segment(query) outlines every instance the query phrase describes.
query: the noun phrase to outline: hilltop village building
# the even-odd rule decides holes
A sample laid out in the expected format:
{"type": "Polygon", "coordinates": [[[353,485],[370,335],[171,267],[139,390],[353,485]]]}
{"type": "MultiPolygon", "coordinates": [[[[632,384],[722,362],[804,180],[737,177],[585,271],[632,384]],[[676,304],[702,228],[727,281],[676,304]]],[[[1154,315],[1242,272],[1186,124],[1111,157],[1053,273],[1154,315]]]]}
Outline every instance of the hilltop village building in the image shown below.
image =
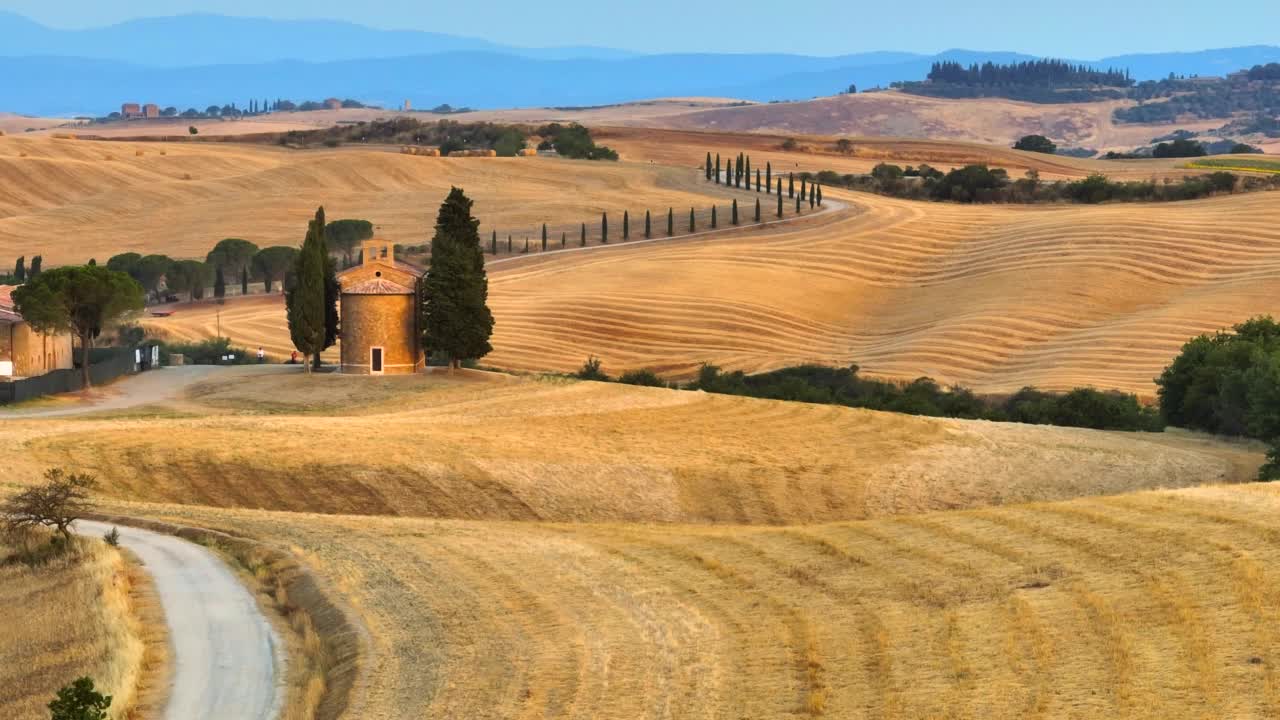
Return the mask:
{"type": "Polygon", "coordinates": [[[341,331],[340,344],[341,372],[347,374],[413,374],[425,366],[419,321],[419,282],[425,271],[416,265],[394,259],[394,244],[377,238],[362,243],[362,263],[339,274],[341,331]]]}
{"type": "Polygon", "coordinates": [[[34,331],[15,310],[11,294],[15,286],[0,286],[0,381],[43,375],[54,370],[73,368],[72,336],[68,334],[45,334],[34,331]]]}

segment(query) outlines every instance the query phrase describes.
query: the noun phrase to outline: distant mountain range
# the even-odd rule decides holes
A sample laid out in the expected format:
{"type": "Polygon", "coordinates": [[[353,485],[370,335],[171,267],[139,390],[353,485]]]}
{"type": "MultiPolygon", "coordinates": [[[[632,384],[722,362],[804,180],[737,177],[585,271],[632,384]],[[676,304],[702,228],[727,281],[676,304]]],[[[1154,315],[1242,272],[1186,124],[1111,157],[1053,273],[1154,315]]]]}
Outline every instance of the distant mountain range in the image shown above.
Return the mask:
{"type": "MultiPolygon", "coordinates": [[[[15,14],[0,12],[0,110],[39,115],[106,114],[127,100],[187,108],[266,98],[315,99],[334,96],[396,106],[405,98],[422,108],[444,103],[481,108],[608,104],[661,96],[715,95],[759,101],[808,98],[834,94],[855,83],[860,89],[923,78],[935,60],[1013,62],[1035,57],[1018,53],[951,50],[934,55],[881,51],[829,57],[776,54],[638,54],[596,47],[521,48],[440,33],[378,30],[344,22],[272,20],[193,15],[132,21],[108,27],[82,30],[54,30],[15,14]]],[[[1258,46],[1193,52],[1129,55],[1079,62],[1100,67],[1128,68],[1136,79],[1155,79],[1169,75],[1220,75],[1262,63],[1280,61],[1280,47],[1258,46]]]]}

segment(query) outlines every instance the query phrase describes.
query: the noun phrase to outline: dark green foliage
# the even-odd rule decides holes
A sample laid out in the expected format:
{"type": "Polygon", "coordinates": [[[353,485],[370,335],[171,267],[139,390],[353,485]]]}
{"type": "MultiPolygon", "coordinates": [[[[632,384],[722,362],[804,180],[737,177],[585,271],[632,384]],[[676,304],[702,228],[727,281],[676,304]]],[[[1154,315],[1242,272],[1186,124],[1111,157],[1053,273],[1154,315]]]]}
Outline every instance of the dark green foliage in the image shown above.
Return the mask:
{"type": "Polygon", "coordinates": [[[273,287],[273,283],[277,281],[283,282],[290,268],[294,266],[299,252],[297,248],[285,246],[273,246],[261,250],[254,256],[253,263],[254,272],[263,278],[265,292],[270,293],[273,287]]]}
{"type": "Polygon", "coordinates": [[[759,198],[756,198],[755,204],[754,221],[757,223],[761,222],[761,203],[759,198]]]}
{"type": "Polygon", "coordinates": [[[767,162],[765,172],[765,179],[766,193],[772,193],[772,179],[771,162],[767,162]]]}
{"type": "Polygon", "coordinates": [[[166,277],[166,281],[170,291],[177,293],[189,292],[191,300],[203,299],[209,280],[209,269],[206,264],[197,260],[180,260],[173,263],[166,277]]]}
{"type": "Polygon", "coordinates": [[[48,708],[51,713],[51,720],[107,720],[107,710],[112,702],[112,697],[103,695],[97,692],[91,679],[87,677],[81,677],[58,691],[54,700],[49,703],[48,708]]]}
{"type": "Polygon", "coordinates": [[[695,231],[695,213],[693,208],[691,206],[689,214],[689,232],[691,233],[695,231]]]}
{"type": "Polygon", "coordinates": [[[556,151],[560,156],[577,159],[618,161],[618,154],[608,147],[596,145],[592,139],[589,130],[580,124],[574,123],[567,125],[552,123],[541,127],[535,131],[537,135],[548,138],[556,151]]]}
{"type": "Polygon", "coordinates": [[[622,239],[625,241],[629,239],[629,211],[624,210],[623,222],[622,235],[622,239]]]}
{"type": "Polygon", "coordinates": [[[1057,146],[1048,138],[1042,135],[1033,135],[1024,136],[1017,141],[1012,149],[1048,154],[1055,154],[1057,150],[1057,146]]]}
{"type": "Polygon", "coordinates": [[[1126,72],[1114,69],[1102,71],[1083,65],[1075,65],[1059,60],[1046,59],[1004,65],[990,62],[965,66],[953,61],[935,62],[925,81],[892,83],[893,87],[915,94],[948,98],[1002,97],[1039,103],[1067,103],[1122,98],[1133,83],[1126,72]]]}
{"type": "Polygon", "coordinates": [[[1280,444],[1273,444],[1268,450],[1265,463],[1260,467],[1258,475],[1258,480],[1263,481],[1273,481],[1280,480],[1280,444]]]}
{"type": "Polygon", "coordinates": [[[581,225],[580,246],[585,247],[587,243],[587,233],[585,223],[582,223],[581,225]]]}
{"type": "Polygon", "coordinates": [[[715,159],[714,178],[715,183],[719,184],[721,180],[721,159],[718,152],[715,159]]]}
{"type": "Polygon", "coordinates": [[[758,167],[755,172],[755,188],[757,193],[761,192],[762,188],[762,183],[761,172],[758,167]]]}
{"type": "Polygon", "coordinates": [[[704,365],[690,389],[771,399],[842,405],[930,416],[999,420],[1129,431],[1161,431],[1164,426],[1156,412],[1140,405],[1135,396],[1080,388],[1065,395],[1053,395],[1026,388],[1004,402],[983,400],[965,388],[942,389],[933,379],[923,378],[907,383],[865,379],[858,375],[858,367],[836,368],[813,365],[796,366],[758,375],[746,375],[740,371],[726,374],[714,366],[704,365]]]}
{"type": "Polygon", "coordinates": [[[1267,440],[1280,438],[1280,327],[1271,317],[1258,317],[1237,325],[1232,330],[1197,337],[1185,344],[1180,353],[1156,381],[1162,415],[1169,424],[1226,435],[1240,435],[1267,440]]]}
{"type": "Polygon", "coordinates": [[[514,128],[507,128],[501,132],[499,136],[494,142],[492,148],[499,157],[513,157],[521,150],[527,148],[525,134],[519,130],[514,128]]]}
{"type": "Polygon", "coordinates": [[[776,214],[779,219],[783,218],[784,213],[783,202],[783,197],[781,191],[781,181],[779,181],[779,191],[777,194],[777,209],[776,214]]]}
{"type": "Polygon", "coordinates": [[[795,193],[794,176],[792,173],[788,173],[788,198],[794,197],[795,193]]]}
{"type": "Polygon", "coordinates": [[[331,250],[342,254],[347,265],[349,267],[356,249],[362,241],[374,238],[374,227],[370,221],[359,219],[341,219],[329,222],[326,226],[325,231],[326,246],[331,250]]]}
{"type": "Polygon", "coordinates": [[[1228,152],[1228,154],[1260,154],[1264,152],[1259,148],[1245,143],[1235,143],[1228,152]]]}
{"type": "Polygon", "coordinates": [[[93,341],[103,329],[128,313],[143,309],[144,291],[138,283],[126,274],[97,266],[62,266],[46,272],[28,276],[27,282],[13,290],[12,297],[18,313],[37,331],[51,333],[68,332],[78,336],[82,350],[82,382],[85,389],[92,386],[89,371],[93,341]]]}
{"type": "Polygon", "coordinates": [[[487,280],[482,253],[479,246],[478,221],[471,216],[472,201],[458,188],[453,188],[439,210],[432,243],[430,268],[423,283],[424,307],[424,344],[431,352],[444,352],[456,367],[461,360],[475,360],[489,353],[492,349],[489,342],[494,322],[487,304],[487,280]]]}
{"type": "Polygon", "coordinates": [[[820,184],[817,188],[817,204],[821,207],[823,200],[822,188],[820,184]]]}
{"type": "Polygon", "coordinates": [[[542,224],[541,238],[541,250],[545,252],[547,249],[548,235],[546,222],[542,224]]]}
{"type": "Polygon", "coordinates": [[[251,364],[257,361],[246,348],[232,345],[230,338],[211,338],[198,342],[164,342],[160,344],[162,362],[167,362],[171,354],[183,354],[185,364],[202,365],[212,365],[227,364],[221,359],[228,356],[235,356],[230,364],[251,364]]]}
{"type": "Polygon", "coordinates": [[[669,237],[673,236],[674,232],[674,221],[673,208],[669,207],[667,222],[667,236],[669,237]]]}
{"type": "Polygon", "coordinates": [[[627,371],[618,377],[617,382],[623,384],[653,387],[667,387],[667,383],[655,374],[652,370],[646,369],[627,371]]]}
{"type": "Polygon", "coordinates": [[[227,238],[217,243],[213,249],[207,254],[206,262],[215,268],[220,267],[234,277],[238,277],[243,269],[250,266],[252,259],[259,249],[254,243],[238,238],[227,238]]]}
{"type": "MultiPolygon", "coordinates": [[[[290,286],[286,290],[286,313],[292,341],[294,345],[304,358],[314,358],[324,349],[326,337],[326,267],[327,261],[323,237],[325,227],[323,211],[321,207],[309,224],[303,246],[296,259],[296,265],[290,279],[290,286]]],[[[309,373],[313,363],[306,361],[305,365],[309,373]]]]}
{"type": "Polygon", "coordinates": [[[607,212],[603,212],[601,220],[601,243],[603,244],[608,242],[608,225],[607,212]]]}
{"type": "Polygon", "coordinates": [[[560,247],[565,249],[567,240],[567,233],[562,230],[562,234],[560,247]]]}
{"type": "Polygon", "coordinates": [[[574,376],[582,380],[605,381],[610,381],[609,377],[602,369],[602,364],[600,359],[593,356],[590,356],[579,371],[574,376]]]}
{"type": "Polygon", "coordinates": [[[739,224],[738,210],[738,206],[736,198],[732,200],[731,211],[731,221],[734,226],[739,224]]]}
{"type": "Polygon", "coordinates": [[[498,251],[497,248],[497,238],[496,229],[492,231],[491,238],[491,255],[496,256],[498,251]]]}
{"type": "Polygon", "coordinates": [[[711,154],[708,150],[704,166],[706,180],[710,181],[712,178],[713,167],[712,166],[711,154]]]}
{"type": "Polygon", "coordinates": [[[226,292],[226,282],[223,268],[217,265],[214,272],[214,297],[220,299],[225,298],[226,292]]]}
{"type": "Polygon", "coordinates": [[[934,185],[932,192],[933,198],[941,200],[953,200],[959,202],[994,202],[996,192],[1008,184],[1008,173],[1001,168],[991,169],[984,165],[970,165],[950,172],[934,185]]]}
{"type": "Polygon", "coordinates": [[[717,209],[714,204],[711,209],[710,224],[711,229],[716,229],[718,224],[717,219],[717,209]]]}
{"type": "Polygon", "coordinates": [[[646,209],[645,213],[644,236],[646,239],[651,238],[651,216],[650,211],[646,209]]]}
{"type": "Polygon", "coordinates": [[[249,295],[249,278],[248,267],[241,269],[241,275],[240,279],[241,285],[241,295],[249,295]]]}
{"type": "Polygon", "coordinates": [[[1203,144],[1193,140],[1180,138],[1169,142],[1159,143],[1152,152],[1152,156],[1156,158],[1176,158],[1205,156],[1207,152],[1203,144]]]}

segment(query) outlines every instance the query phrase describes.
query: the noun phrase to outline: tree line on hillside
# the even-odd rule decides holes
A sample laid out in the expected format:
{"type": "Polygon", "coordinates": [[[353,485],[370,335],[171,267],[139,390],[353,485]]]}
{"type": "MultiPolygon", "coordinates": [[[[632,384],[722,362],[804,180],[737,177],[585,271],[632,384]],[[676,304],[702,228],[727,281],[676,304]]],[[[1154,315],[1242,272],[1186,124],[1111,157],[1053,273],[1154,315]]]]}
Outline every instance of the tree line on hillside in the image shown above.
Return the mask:
{"type": "Polygon", "coordinates": [[[1055,59],[1046,59],[1006,64],[990,62],[966,66],[954,61],[935,62],[924,81],[909,81],[892,83],[892,87],[914,94],[947,98],[999,97],[1039,103],[1069,103],[1121,98],[1133,82],[1127,70],[1112,69],[1100,70],[1055,59]]]}
{"type": "Polygon", "coordinates": [[[1228,119],[1244,113],[1260,121],[1280,115],[1280,64],[1258,65],[1246,72],[1236,73],[1223,78],[1189,78],[1173,76],[1162,80],[1141,82],[1128,91],[1127,96],[1139,102],[1137,106],[1117,108],[1113,112],[1114,120],[1123,123],[1152,123],[1175,122],[1188,116],[1199,119],[1228,119]]]}
{"type": "MultiPolygon", "coordinates": [[[[324,101],[303,101],[299,103],[284,99],[250,99],[243,108],[232,102],[220,106],[213,104],[202,110],[193,107],[180,111],[176,106],[168,106],[160,110],[160,117],[165,118],[204,119],[217,119],[221,118],[234,119],[264,115],[274,112],[309,111],[322,110],[328,107],[324,101]]],[[[353,99],[344,99],[340,101],[342,109],[372,107],[353,99]]],[[[118,120],[124,116],[119,112],[112,112],[105,116],[94,118],[95,123],[118,120]]]]}
{"type": "Polygon", "coordinates": [[[40,274],[42,270],[43,260],[42,256],[37,255],[32,258],[29,267],[25,256],[20,256],[15,262],[13,270],[5,274],[0,274],[0,285],[15,285],[20,284],[40,274]]]}
{"type": "Polygon", "coordinates": [[[1062,202],[1093,204],[1107,202],[1155,202],[1189,200],[1230,193],[1280,189],[1280,178],[1238,177],[1232,173],[1223,171],[1185,177],[1178,181],[1113,181],[1099,173],[1079,180],[1042,181],[1035,170],[1028,171],[1023,178],[1012,180],[1004,169],[978,165],[969,165],[945,173],[926,164],[905,167],[881,162],[868,175],[840,174],[827,169],[814,174],[800,173],[802,178],[811,177],[821,184],[871,192],[907,199],[969,203],[1029,203],[1062,202]]]}
{"type": "Polygon", "coordinates": [[[295,146],[323,145],[333,147],[345,144],[394,144],[408,146],[435,146],[444,155],[466,150],[492,150],[499,156],[507,157],[516,155],[528,147],[530,138],[536,138],[539,150],[554,149],[558,155],[572,159],[601,160],[618,160],[616,151],[595,143],[588,128],[576,123],[566,124],[552,123],[537,127],[525,125],[479,122],[465,123],[444,119],[426,122],[407,117],[392,118],[309,130],[297,130],[248,136],[249,140],[295,146]]]}
{"type": "MultiPolygon", "coordinates": [[[[1079,388],[1066,393],[1047,393],[1028,386],[1007,397],[981,397],[961,386],[945,388],[926,376],[907,383],[861,377],[859,366],[835,367],[807,364],[751,375],[738,371],[726,373],[714,365],[703,364],[696,380],[683,385],[663,380],[650,370],[632,370],[616,378],[618,383],[702,391],[759,398],[845,406],[918,415],[1128,431],[1161,432],[1165,425],[1158,411],[1140,403],[1134,394],[1079,388]]],[[[611,381],[598,358],[591,357],[575,375],[578,379],[611,381]]]]}

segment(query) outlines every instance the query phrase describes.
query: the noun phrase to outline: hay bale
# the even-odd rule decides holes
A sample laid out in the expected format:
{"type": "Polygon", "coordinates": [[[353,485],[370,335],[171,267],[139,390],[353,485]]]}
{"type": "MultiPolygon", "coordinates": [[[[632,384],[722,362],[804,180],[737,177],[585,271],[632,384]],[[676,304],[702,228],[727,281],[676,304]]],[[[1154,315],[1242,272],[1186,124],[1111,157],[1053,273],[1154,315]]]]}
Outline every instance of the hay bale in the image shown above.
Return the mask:
{"type": "Polygon", "coordinates": [[[524,148],[518,151],[518,155],[524,157],[537,156],[537,150],[533,148],[524,148]]]}
{"type": "Polygon", "coordinates": [[[440,152],[438,148],[422,148],[418,154],[423,156],[438,157],[440,156],[440,152]]]}
{"type": "Polygon", "coordinates": [[[491,149],[484,152],[483,156],[488,157],[497,157],[497,151],[491,149]]]}
{"type": "Polygon", "coordinates": [[[141,157],[145,155],[145,151],[141,150],[136,150],[135,152],[135,156],[137,157],[141,157]]]}
{"type": "Polygon", "coordinates": [[[55,139],[68,140],[76,140],[76,135],[69,133],[55,133],[51,136],[55,139]]]}
{"type": "Polygon", "coordinates": [[[163,149],[159,151],[159,155],[163,156],[167,155],[167,150],[163,150],[163,149]]]}

